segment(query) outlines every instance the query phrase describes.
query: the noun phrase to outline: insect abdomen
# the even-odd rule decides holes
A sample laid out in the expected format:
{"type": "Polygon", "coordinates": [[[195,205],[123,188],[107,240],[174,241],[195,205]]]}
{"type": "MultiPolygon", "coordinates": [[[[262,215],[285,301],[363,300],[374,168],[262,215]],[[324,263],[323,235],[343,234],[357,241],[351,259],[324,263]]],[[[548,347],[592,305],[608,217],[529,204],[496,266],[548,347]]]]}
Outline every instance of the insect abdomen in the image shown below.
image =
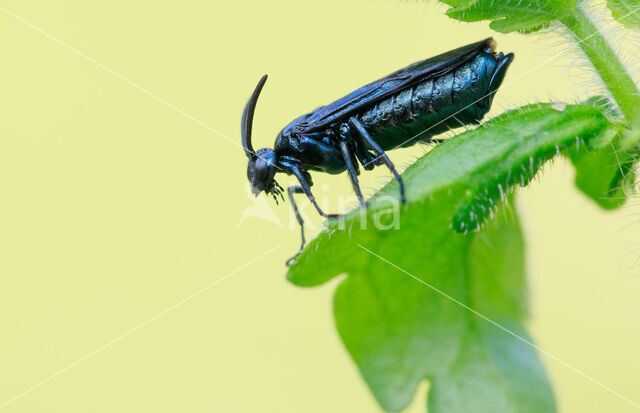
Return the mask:
{"type": "Polygon", "coordinates": [[[503,77],[503,73],[495,73],[499,71],[505,71],[509,61],[504,64],[495,57],[487,54],[481,53],[469,62],[438,78],[426,80],[385,99],[358,116],[360,120],[373,137],[386,151],[399,146],[410,146],[419,141],[427,140],[433,136],[454,128],[480,121],[489,109],[494,93],[503,77]]]}

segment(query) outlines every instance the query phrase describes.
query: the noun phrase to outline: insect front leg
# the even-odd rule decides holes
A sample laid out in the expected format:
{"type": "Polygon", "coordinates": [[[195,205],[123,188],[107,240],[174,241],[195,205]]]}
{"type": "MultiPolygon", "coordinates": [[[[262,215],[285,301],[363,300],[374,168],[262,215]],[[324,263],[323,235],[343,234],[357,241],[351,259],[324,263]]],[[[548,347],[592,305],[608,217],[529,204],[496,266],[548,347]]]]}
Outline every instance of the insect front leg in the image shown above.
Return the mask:
{"type": "Polygon", "coordinates": [[[404,183],[400,175],[396,170],[394,165],[380,146],[369,134],[364,127],[355,117],[351,117],[348,122],[362,138],[372,149],[374,152],[388,168],[393,174],[398,182],[400,191],[401,202],[405,205],[406,201],[404,186],[404,183]]]}
{"type": "Polygon", "coordinates": [[[320,215],[327,219],[340,217],[340,214],[327,214],[323,212],[317,203],[310,189],[310,187],[305,176],[298,166],[292,166],[291,171],[296,177],[300,183],[302,190],[320,215]]]}
{"type": "Polygon", "coordinates": [[[300,227],[301,231],[301,245],[299,251],[293,256],[287,260],[286,265],[290,266],[301,253],[306,243],[304,229],[304,221],[300,213],[294,198],[294,194],[300,194],[305,192],[301,186],[289,186],[288,189],[288,196],[300,227]]]}
{"type": "Polygon", "coordinates": [[[359,201],[362,206],[366,208],[366,203],[362,194],[359,184],[357,176],[357,172],[354,166],[353,160],[353,156],[349,148],[348,140],[350,136],[348,125],[344,124],[340,129],[340,148],[346,165],[353,188],[359,201]]]}

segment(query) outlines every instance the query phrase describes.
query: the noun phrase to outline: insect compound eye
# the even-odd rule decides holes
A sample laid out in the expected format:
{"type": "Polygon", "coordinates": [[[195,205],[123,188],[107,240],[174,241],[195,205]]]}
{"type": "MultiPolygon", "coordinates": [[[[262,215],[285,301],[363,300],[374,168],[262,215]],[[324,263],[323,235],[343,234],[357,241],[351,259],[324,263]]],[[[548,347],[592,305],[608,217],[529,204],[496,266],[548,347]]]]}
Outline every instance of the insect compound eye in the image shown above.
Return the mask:
{"type": "Polygon", "coordinates": [[[253,175],[252,184],[262,190],[268,189],[275,175],[276,161],[275,153],[269,149],[262,149],[257,152],[257,156],[255,160],[253,175]]]}
{"type": "Polygon", "coordinates": [[[254,177],[256,182],[264,182],[268,175],[269,166],[268,161],[264,158],[258,157],[255,162],[255,173],[254,177]]]}

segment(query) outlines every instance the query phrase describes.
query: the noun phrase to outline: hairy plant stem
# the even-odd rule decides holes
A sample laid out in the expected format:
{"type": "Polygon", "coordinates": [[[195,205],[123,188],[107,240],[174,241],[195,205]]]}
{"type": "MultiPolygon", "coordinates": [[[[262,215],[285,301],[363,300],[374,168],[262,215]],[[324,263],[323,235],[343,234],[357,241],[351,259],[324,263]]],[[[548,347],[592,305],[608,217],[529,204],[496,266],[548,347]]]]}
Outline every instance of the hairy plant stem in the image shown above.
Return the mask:
{"type": "Polygon", "coordinates": [[[610,92],[628,123],[632,123],[636,119],[640,117],[640,91],[610,46],[594,24],[579,7],[575,12],[561,19],[562,23],[574,34],[579,45],[610,92]]]}

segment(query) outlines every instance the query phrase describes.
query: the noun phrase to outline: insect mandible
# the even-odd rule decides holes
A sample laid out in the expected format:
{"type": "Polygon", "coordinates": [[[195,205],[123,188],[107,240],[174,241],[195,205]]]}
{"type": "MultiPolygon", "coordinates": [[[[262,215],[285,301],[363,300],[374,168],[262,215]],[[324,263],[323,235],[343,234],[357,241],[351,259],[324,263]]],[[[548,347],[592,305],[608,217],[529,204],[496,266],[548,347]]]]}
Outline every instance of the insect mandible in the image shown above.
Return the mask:
{"type": "Polygon", "coordinates": [[[256,196],[262,192],[283,198],[284,189],[273,179],[278,172],[296,176],[300,186],[288,187],[288,195],[301,230],[302,243],[299,252],[287,264],[297,257],[305,245],[304,223],[294,199],[294,194],[304,193],[321,216],[331,218],[339,215],[326,213],[320,208],[311,191],[312,182],[309,170],[335,174],[347,171],[357,198],[362,206],[367,207],[358,182],[359,163],[366,171],[384,163],[398,181],[401,201],[406,204],[404,182],[385,151],[410,146],[418,142],[439,142],[431,137],[462,125],[478,123],[489,110],[495,93],[503,81],[507,68],[513,60],[513,54],[496,53],[496,44],[492,37],[416,63],[360,88],[335,102],[321,107],[292,121],[278,135],[273,149],[265,148],[254,151],[251,140],[253,117],[257,100],[266,80],[266,75],[262,77],[245,107],[242,118],[242,144],[249,160],[247,175],[256,196]]]}

